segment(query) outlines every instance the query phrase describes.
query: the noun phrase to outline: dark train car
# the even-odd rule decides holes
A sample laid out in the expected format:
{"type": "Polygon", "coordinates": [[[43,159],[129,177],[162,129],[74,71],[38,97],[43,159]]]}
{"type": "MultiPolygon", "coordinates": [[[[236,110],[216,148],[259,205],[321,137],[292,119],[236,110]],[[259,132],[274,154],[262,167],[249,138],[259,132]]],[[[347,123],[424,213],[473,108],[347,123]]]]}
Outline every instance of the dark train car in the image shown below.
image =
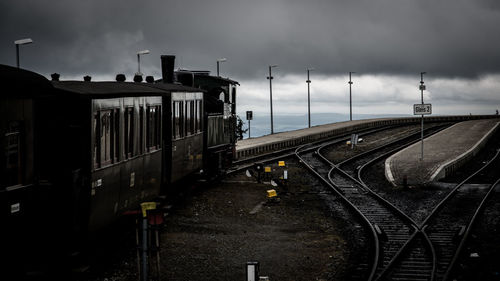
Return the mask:
{"type": "MultiPolygon", "coordinates": [[[[154,199],[174,182],[183,177],[202,168],[202,125],[201,114],[203,97],[201,90],[170,84],[155,84],[120,82],[97,82],[64,81],[52,83],[63,95],[70,97],[65,106],[69,108],[78,109],[68,113],[64,118],[70,120],[75,120],[77,124],[68,124],[67,129],[75,131],[69,134],[73,139],[63,138],[68,145],[63,163],[75,163],[67,166],[65,172],[68,176],[63,185],[72,185],[72,194],[67,194],[65,198],[73,198],[72,206],[77,206],[73,212],[76,227],[88,227],[91,232],[107,225],[128,210],[137,208],[141,202],[154,199]]],[[[58,117],[52,116],[53,121],[58,117]]]]}
{"type": "Polygon", "coordinates": [[[40,238],[44,238],[41,233],[43,216],[41,212],[42,202],[48,187],[39,185],[40,147],[36,145],[40,138],[40,121],[36,119],[36,115],[43,110],[40,106],[41,100],[48,98],[53,94],[53,88],[49,81],[40,75],[32,72],[3,65],[0,65],[0,82],[3,88],[0,97],[0,145],[2,149],[0,156],[0,219],[2,223],[2,228],[0,236],[0,245],[4,259],[0,266],[2,274],[24,270],[25,264],[31,257],[27,253],[37,246],[40,238]],[[33,238],[33,230],[40,234],[33,238]]]}
{"type": "Polygon", "coordinates": [[[216,76],[210,76],[208,71],[198,71],[180,70],[176,72],[176,80],[185,85],[200,88],[206,91],[205,98],[205,120],[206,128],[204,138],[205,148],[204,146],[205,164],[209,173],[219,173],[225,171],[230,165],[235,156],[235,146],[237,138],[235,133],[237,120],[236,115],[236,91],[239,83],[233,80],[216,76]]]}
{"type": "Polygon", "coordinates": [[[25,70],[0,65],[1,80],[5,89],[0,97],[0,130],[2,147],[0,173],[0,201],[2,221],[6,222],[2,245],[10,261],[5,267],[15,272],[37,271],[31,267],[42,261],[55,264],[64,261],[43,257],[47,252],[62,257],[69,250],[82,247],[89,236],[111,223],[128,210],[137,209],[141,202],[152,200],[162,193],[166,194],[173,183],[207,167],[214,173],[225,168],[231,157],[235,141],[234,135],[236,82],[227,79],[203,77],[190,87],[174,82],[174,56],[162,56],[163,83],[64,81],[49,81],[42,76],[25,70]]]}

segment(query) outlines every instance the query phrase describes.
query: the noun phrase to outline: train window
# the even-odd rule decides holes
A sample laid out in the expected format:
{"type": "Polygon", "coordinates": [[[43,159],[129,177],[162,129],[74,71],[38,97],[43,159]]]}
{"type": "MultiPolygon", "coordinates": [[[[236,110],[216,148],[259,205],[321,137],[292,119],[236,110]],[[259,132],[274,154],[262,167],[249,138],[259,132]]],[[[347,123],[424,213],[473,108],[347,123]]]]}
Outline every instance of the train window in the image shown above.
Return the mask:
{"type": "Polygon", "coordinates": [[[124,147],[125,157],[128,158],[134,156],[134,108],[132,107],[127,107],[126,109],[125,107],[124,118],[124,147]]]}
{"type": "Polygon", "coordinates": [[[139,111],[139,153],[142,154],[144,153],[144,107],[142,106],[140,106],[139,111]]]}
{"type": "Polygon", "coordinates": [[[148,151],[159,149],[161,145],[161,106],[147,106],[146,113],[146,144],[148,151]]]}
{"type": "Polygon", "coordinates": [[[189,113],[190,122],[189,120],[190,126],[190,130],[191,134],[195,134],[196,132],[196,127],[195,120],[196,122],[195,101],[193,100],[194,101],[190,101],[190,115],[189,113]]]}
{"type": "Polygon", "coordinates": [[[202,130],[202,101],[200,100],[196,100],[196,132],[201,132],[202,130]]]}
{"type": "Polygon", "coordinates": [[[111,158],[113,163],[117,163],[120,159],[119,154],[119,131],[120,117],[120,113],[119,109],[114,109],[116,110],[112,110],[111,121],[112,128],[111,129],[111,158]]]}
{"type": "Polygon", "coordinates": [[[172,134],[173,139],[178,139],[183,137],[184,136],[184,132],[183,107],[183,102],[181,101],[174,101],[173,106],[173,131],[172,129],[173,136],[172,134]]]}
{"type": "Polygon", "coordinates": [[[102,167],[111,163],[111,110],[105,110],[100,112],[100,163],[102,167]]]}
{"type": "Polygon", "coordinates": [[[177,124],[178,112],[177,103],[175,102],[173,103],[172,104],[172,139],[176,139],[177,137],[177,124]]]}
{"type": "Polygon", "coordinates": [[[94,168],[96,168],[96,169],[100,167],[100,120],[100,113],[98,112],[94,114],[93,123],[94,140],[93,155],[94,168]]]}
{"type": "Polygon", "coordinates": [[[186,119],[186,135],[191,135],[195,133],[194,114],[194,101],[186,101],[186,115],[185,113],[186,119]]]}
{"type": "Polygon", "coordinates": [[[14,121],[10,123],[8,129],[4,136],[5,138],[5,174],[2,178],[2,184],[6,186],[10,186],[15,185],[22,184],[23,172],[22,149],[22,133],[21,126],[20,122],[14,121]]]}
{"type": "Polygon", "coordinates": [[[156,132],[156,146],[158,149],[161,148],[162,133],[161,126],[162,122],[161,121],[162,119],[161,106],[156,106],[157,109],[156,114],[156,124],[155,128],[156,132]]]}

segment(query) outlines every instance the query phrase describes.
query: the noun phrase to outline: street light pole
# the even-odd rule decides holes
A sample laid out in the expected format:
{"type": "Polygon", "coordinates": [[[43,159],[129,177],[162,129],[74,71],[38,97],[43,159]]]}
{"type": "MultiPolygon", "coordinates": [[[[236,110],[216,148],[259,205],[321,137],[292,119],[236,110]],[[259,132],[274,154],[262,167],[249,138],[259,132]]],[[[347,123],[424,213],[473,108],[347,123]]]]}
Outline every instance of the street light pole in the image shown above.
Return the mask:
{"type": "Polygon", "coordinates": [[[307,79],[306,81],[308,89],[308,126],[310,129],[311,125],[310,107],[310,82],[311,84],[310,77],[310,71],[314,70],[314,68],[307,68],[307,79]]]}
{"type": "Polygon", "coordinates": [[[269,76],[266,78],[269,80],[270,90],[270,107],[271,125],[271,134],[275,133],[274,132],[273,123],[273,113],[272,96],[272,82],[273,76],[272,78],[272,73],[271,69],[274,67],[277,67],[277,65],[270,65],[269,68],[269,76]]]}
{"type": "Polygon", "coordinates": [[[16,64],[17,68],[20,68],[19,49],[19,45],[23,45],[33,43],[33,40],[30,38],[25,38],[27,39],[22,39],[14,41],[16,48],[16,64]]]}
{"type": "Polygon", "coordinates": [[[224,58],[220,58],[222,59],[218,59],[217,62],[217,76],[221,76],[219,74],[219,64],[220,62],[224,62],[228,59],[224,58]]]}
{"type": "MultiPolygon", "coordinates": [[[[424,155],[424,116],[422,113],[421,118],[421,156],[420,160],[423,161],[424,155]]],[[[421,76],[420,87],[419,87],[421,91],[421,103],[423,106],[424,102],[423,97],[423,92],[425,89],[425,87],[423,79],[423,75],[427,73],[425,72],[421,72],[421,76]]]]}
{"type": "Polygon", "coordinates": [[[140,70],[140,55],[148,54],[151,52],[148,50],[142,50],[137,53],[138,67],[138,71],[136,75],[142,76],[142,74],[140,70]]]}
{"type": "Polygon", "coordinates": [[[356,72],[349,72],[349,83],[348,81],[350,92],[350,121],[352,121],[352,86],[353,82],[351,80],[351,74],[356,72]]]}

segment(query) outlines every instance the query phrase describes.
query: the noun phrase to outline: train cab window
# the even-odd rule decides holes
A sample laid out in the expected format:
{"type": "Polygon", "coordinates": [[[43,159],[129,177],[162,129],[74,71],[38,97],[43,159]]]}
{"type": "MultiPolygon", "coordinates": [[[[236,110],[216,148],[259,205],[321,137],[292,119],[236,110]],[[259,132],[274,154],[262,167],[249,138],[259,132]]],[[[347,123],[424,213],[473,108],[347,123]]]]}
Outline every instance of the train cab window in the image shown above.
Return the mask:
{"type": "Polygon", "coordinates": [[[232,114],[236,114],[236,88],[237,87],[233,86],[231,92],[231,98],[232,110],[232,114]]]}
{"type": "Polygon", "coordinates": [[[148,151],[152,151],[161,148],[161,106],[147,106],[146,113],[146,146],[148,151]]]}
{"type": "Polygon", "coordinates": [[[8,129],[4,136],[5,140],[5,171],[5,175],[2,176],[2,185],[7,186],[11,186],[15,185],[22,184],[23,178],[23,172],[22,149],[22,136],[21,123],[16,121],[10,123],[8,129]]]}
{"type": "Polygon", "coordinates": [[[129,158],[134,156],[134,108],[132,107],[127,107],[129,108],[125,108],[124,117],[124,146],[125,158],[129,158]]]}

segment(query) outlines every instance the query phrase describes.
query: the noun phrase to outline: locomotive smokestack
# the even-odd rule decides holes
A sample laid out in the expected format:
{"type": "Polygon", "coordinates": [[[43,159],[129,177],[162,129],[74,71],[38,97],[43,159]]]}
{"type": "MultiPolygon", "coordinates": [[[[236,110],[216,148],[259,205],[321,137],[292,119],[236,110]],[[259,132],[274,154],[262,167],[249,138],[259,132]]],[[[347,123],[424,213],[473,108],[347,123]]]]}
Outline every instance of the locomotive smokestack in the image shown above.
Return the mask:
{"type": "Polygon", "coordinates": [[[174,74],[175,56],[171,55],[162,55],[161,57],[162,75],[162,79],[164,83],[173,83],[174,78],[174,74]]]}

